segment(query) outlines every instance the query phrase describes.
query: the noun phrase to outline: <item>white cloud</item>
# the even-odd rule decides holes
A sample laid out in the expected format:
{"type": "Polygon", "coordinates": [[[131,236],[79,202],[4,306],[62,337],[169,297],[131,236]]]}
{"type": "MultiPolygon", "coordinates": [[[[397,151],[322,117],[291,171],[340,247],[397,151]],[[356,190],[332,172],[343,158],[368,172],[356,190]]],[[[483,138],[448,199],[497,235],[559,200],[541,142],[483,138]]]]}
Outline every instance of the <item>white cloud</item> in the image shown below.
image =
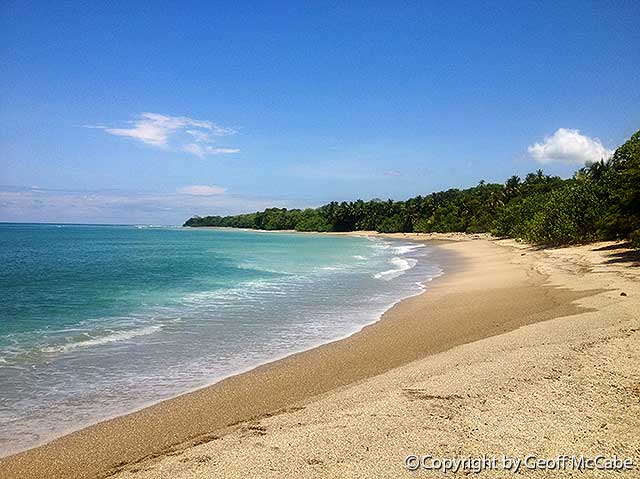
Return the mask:
{"type": "Polygon", "coordinates": [[[226,188],[215,185],[190,185],[178,189],[177,192],[180,194],[196,196],[206,196],[221,195],[226,192],[226,188]]]}
{"type": "Polygon", "coordinates": [[[599,139],[590,137],[580,134],[580,131],[576,129],[559,128],[553,135],[545,137],[543,143],[536,143],[528,147],[528,152],[533,160],[544,164],[556,162],[568,164],[583,164],[609,158],[613,153],[613,151],[605,148],[599,139]]]}
{"type": "Polygon", "coordinates": [[[136,119],[130,121],[131,127],[127,128],[118,128],[106,126],[87,126],[85,127],[101,129],[112,135],[126,137],[154,147],[181,151],[189,153],[202,158],[211,155],[239,152],[237,148],[226,148],[213,146],[216,137],[231,135],[237,133],[236,129],[221,126],[209,121],[197,120],[191,118],[171,116],[146,112],[137,115],[136,119]]]}
{"type": "Polygon", "coordinates": [[[211,135],[203,131],[199,130],[193,130],[189,129],[184,132],[190,135],[194,138],[194,141],[201,142],[207,142],[211,141],[211,135]]]}
{"type": "Polygon", "coordinates": [[[222,154],[228,154],[235,153],[239,152],[239,149],[229,148],[223,148],[217,147],[210,145],[204,145],[196,143],[189,143],[182,146],[182,151],[192,154],[201,158],[203,158],[209,155],[222,154]]]}

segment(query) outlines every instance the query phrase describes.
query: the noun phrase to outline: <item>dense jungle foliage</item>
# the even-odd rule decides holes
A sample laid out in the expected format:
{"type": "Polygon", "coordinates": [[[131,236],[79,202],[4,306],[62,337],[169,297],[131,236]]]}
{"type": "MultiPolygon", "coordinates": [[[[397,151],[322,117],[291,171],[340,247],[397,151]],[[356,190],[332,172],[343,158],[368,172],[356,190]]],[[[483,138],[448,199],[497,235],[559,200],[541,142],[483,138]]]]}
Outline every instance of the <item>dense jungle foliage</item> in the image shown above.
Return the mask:
{"type": "Polygon", "coordinates": [[[462,190],[452,189],[412,198],[405,201],[379,200],[344,202],[333,202],[314,209],[269,208],[261,212],[223,217],[219,216],[191,217],[184,226],[210,226],[260,229],[264,230],[333,231],[375,230],[381,232],[489,232],[495,235],[512,237],[543,245],[557,245],[584,242],[600,239],[630,238],[636,247],[640,247],[640,129],[608,159],[588,165],[578,170],[571,179],[545,175],[542,170],[526,175],[524,180],[514,175],[503,184],[480,183],[474,187],[462,190]]]}

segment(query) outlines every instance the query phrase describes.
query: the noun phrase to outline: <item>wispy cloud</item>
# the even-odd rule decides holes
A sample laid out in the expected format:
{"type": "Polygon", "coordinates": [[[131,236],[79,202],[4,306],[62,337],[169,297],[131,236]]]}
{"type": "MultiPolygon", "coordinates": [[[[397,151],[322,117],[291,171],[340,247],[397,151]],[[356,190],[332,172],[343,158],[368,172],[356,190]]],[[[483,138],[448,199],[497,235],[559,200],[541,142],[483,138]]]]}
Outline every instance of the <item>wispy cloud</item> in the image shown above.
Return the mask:
{"type": "Polygon", "coordinates": [[[222,154],[227,154],[236,153],[240,151],[239,149],[229,148],[224,148],[216,147],[211,145],[195,143],[189,143],[182,146],[182,151],[192,154],[201,158],[203,158],[209,155],[222,154]]]}
{"type": "Polygon", "coordinates": [[[209,196],[220,195],[225,194],[226,188],[220,186],[214,185],[190,185],[177,189],[178,194],[188,195],[195,196],[209,196]]]}
{"type": "Polygon", "coordinates": [[[224,187],[215,186],[194,185],[184,187],[173,193],[124,191],[120,190],[97,190],[89,191],[44,189],[40,188],[0,187],[0,221],[94,223],[180,224],[193,215],[221,215],[243,213],[261,210],[271,206],[292,207],[292,202],[278,198],[253,197],[227,194],[224,187]]]}
{"type": "Polygon", "coordinates": [[[237,153],[240,149],[215,146],[216,137],[228,136],[237,133],[237,129],[221,126],[210,121],[198,120],[181,116],[171,116],[154,113],[145,112],[136,116],[134,120],[128,121],[129,127],[121,128],[101,125],[93,126],[88,124],[84,127],[101,129],[112,135],[129,138],[153,147],[190,153],[201,158],[211,155],[237,153]]]}
{"type": "Polygon", "coordinates": [[[533,144],[528,147],[528,152],[530,156],[534,161],[545,164],[552,163],[579,164],[583,164],[609,158],[613,154],[613,150],[606,149],[598,138],[591,138],[581,134],[579,130],[575,129],[559,128],[553,135],[545,137],[543,142],[533,144]]]}

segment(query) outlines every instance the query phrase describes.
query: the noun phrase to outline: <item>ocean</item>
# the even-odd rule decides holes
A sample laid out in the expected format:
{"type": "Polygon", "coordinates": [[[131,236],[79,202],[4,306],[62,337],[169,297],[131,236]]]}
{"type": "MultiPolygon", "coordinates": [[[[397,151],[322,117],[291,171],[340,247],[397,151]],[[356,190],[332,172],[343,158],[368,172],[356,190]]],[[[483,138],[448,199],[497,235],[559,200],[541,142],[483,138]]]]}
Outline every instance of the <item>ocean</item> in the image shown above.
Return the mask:
{"type": "Polygon", "coordinates": [[[383,312],[399,300],[422,292],[427,281],[442,273],[431,247],[403,241],[364,237],[139,226],[0,224],[0,456],[29,448],[85,426],[209,384],[263,363],[350,335],[379,318],[383,312]]]}

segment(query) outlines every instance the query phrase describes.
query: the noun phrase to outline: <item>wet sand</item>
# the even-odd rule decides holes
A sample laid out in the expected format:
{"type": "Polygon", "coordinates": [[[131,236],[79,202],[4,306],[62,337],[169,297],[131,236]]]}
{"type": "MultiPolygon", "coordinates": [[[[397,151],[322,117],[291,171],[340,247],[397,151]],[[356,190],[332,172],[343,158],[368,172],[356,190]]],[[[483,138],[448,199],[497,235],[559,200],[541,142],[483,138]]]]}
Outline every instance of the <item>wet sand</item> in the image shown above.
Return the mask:
{"type": "MultiPolygon", "coordinates": [[[[609,289],[594,281],[576,289],[569,280],[552,282],[554,263],[546,263],[547,270],[533,261],[540,253],[528,250],[523,257],[518,245],[501,245],[485,239],[473,240],[455,235],[435,241],[446,269],[445,275],[431,282],[424,294],[402,301],[384,314],[381,320],[350,337],[274,362],[200,390],[163,402],[129,415],[116,418],[65,436],[43,446],[0,460],[0,477],[33,478],[59,477],[69,478],[104,477],[118,473],[128,477],[213,477],[247,477],[250,463],[267,464],[278,456],[274,449],[261,448],[266,432],[264,421],[286,422],[324,403],[334,404],[319,416],[313,416],[318,424],[307,440],[314,442],[315,454],[299,468],[262,471],[255,477],[295,477],[300,474],[312,477],[334,477],[329,470],[319,468],[328,459],[312,459],[317,456],[325,456],[335,447],[328,442],[333,437],[352,457],[361,447],[335,435],[335,424],[323,423],[323,418],[346,409],[339,399],[356,388],[377,389],[368,399],[371,403],[394,404],[391,392],[373,386],[385,384],[388,375],[419,364],[427,371],[443,353],[453,351],[463,345],[479,344],[490,337],[504,338],[510,333],[555,318],[576,317],[598,311],[599,303],[590,304],[586,299],[606,294],[609,289]],[[220,467],[215,454],[237,454],[248,446],[254,447],[252,460],[220,467]],[[202,455],[200,462],[179,461],[202,455]],[[322,446],[323,435],[328,441],[322,446]],[[200,454],[202,448],[210,451],[200,454]]],[[[382,451],[376,454],[389,463],[389,474],[402,472],[401,459],[382,451]]],[[[376,477],[370,474],[358,475],[367,468],[348,473],[342,461],[332,469],[336,477],[376,477]]],[[[366,429],[379,422],[380,427],[389,425],[388,419],[377,419],[369,414],[365,424],[345,422],[345,432],[359,424],[366,429]]],[[[402,430],[417,419],[400,414],[391,422],[402,430]]],[[[284,427],[282,441],[302,440],[294,434],[295,426],[284,427]]],[[[449,371],[444,365],[438,372],[446,375],[449,371]]],[[[427,391],[426,396],[439,397],[427,391]]],[[[423,420],[435,420],[430,415],[423,420]]]]}

